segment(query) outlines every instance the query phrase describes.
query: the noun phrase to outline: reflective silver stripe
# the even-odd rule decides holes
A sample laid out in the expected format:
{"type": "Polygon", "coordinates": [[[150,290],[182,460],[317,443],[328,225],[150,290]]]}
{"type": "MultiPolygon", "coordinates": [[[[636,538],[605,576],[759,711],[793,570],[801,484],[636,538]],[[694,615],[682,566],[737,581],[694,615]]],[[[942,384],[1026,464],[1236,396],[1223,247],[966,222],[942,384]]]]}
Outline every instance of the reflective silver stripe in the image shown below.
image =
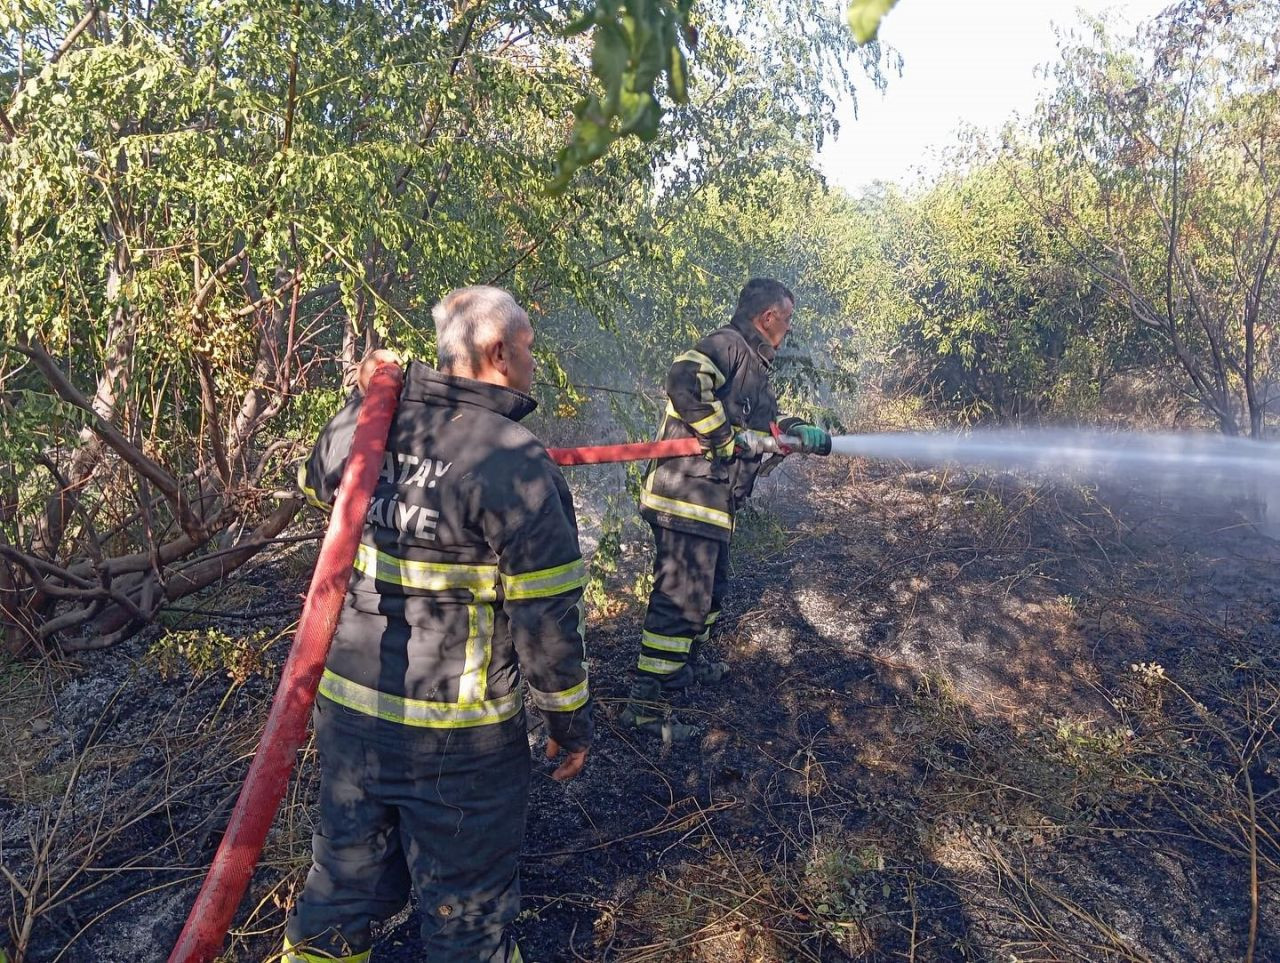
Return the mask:
{"type": "Polygon", "coordinates": [[[493,606],[486,604],[468,605],[468,637],[466,641],[464,670],[459,680],[459,703],[478,703],[484,700],[487,687],[487,674],[492,655],[492,643],[494,623],[493,606]]]}
{"type": "Polygon", "coordinates": [[[701,645],[708,641],[711,631],[713,625],[720,616],[721,612],[717,610],[708,614],[705,619],[703,631],[696,636],[694,641],[701,645]]]}
{"type": "Polygon", "coordinates": [[[642,634],[642,645],[657,650],[687,654],[691,650],[692,638],[664,636],[643,629],[642,634]]]}
{"type": "Polygon", "coordinates": [[[584,562],[580,558],[571,562],[551,568],[525,573],[501,576],[505,597],[509,600],[523,600],[548,597],[562,594],[585,585],[588,579],[584,562]]]}
{"type": "Polygon", "coordinates": [[[728,422],[721,402],[717,401],[711,406],[715,409],[712,414],[696,422],[690,423],[689,427],[698,434],[705,435],[728,422]]]}
{"type": "Polygon", "coordinates": [[[357,712],[406,725],[429,728],[465,728],[499,723],[515,716],[521,710],[522,700],[518,690],[498,698],[468,703],[448,703],[409,699],[381,692],[339,676],[325,668],[318,692],[331,700],[357,712]]]}
{"type": "Polygon", "coordinates": [[[665,497],[646,489],[641,492],[641,504],[654,510],[732,530],[733,525],[731,516],[726,512],[665,497]]]}
{"type": "Polygon", "coordinates": [[[684,662],[674,662],[655,658],[642,654],[637,661],[637,669],[664,675],[676,672],[684,667],[684,662]]]}
{"type": "MultiPolygon", "coordinates": [[[[541,709],[553,711],[573,711],[585,705],[589,698],[588,680],[584,677],[582,682],[568,689],[555,692],[543,692],[530,685],[529,689],[535,705],[541,709]]],[[[587,666],[583,663],[584,672],[587,666]]]]}
{"type": "Polygon", "coordinates": [[[497,599],[496,587],[498,579],[498,566],[433,563],[397,558],[362,542],[359,547],[354,564],[356,570],[377,580],[426,591],[445,591],[453,589],[470,589],[476,601],[493,601],[497,599]]]}
{"type": "MultiPolygon", "coordinates": [[[[689,350],[677,357],[674,363],[691,362],[698,366],[697,380],[700,400],[713,409],[711,414],[694,422],[688,422],[689,428],[701,435],[707,435],[728,421],[722,404],[715,396],[714,391],[726,383],[726,377],[708,356],[695,350],[689,350]]],[[[667,414],[677,417],[682,417],[669,402],[667,414]]]]}
{"type": "Polygon", "coordinates": [[[295,949],[294,945],[286,936],[283,949],[283,956],[280,963],[368,963],[371,956],[371,951],[367,950],[357,954],[337,957],[329,953],[311,953],[304,950],[295,949]]]}
{"type": "Polygon", "coordinates": [[[332,506],[320,499],[316,490],[308,486],[306,482],[306,464],[304,463],[299,466],[297,474],[297,484],[309,504],[326,512],[332,512],[332,506]]]}
{"type": "Polygon", "coordinates": [[[709,357],[698,351],[691,349],[676,357],[673,363],[686,362],[692,362],[698,366],[700,374],[705,374],[711,376],[713,388],[718,388],[724,385],[727,380],[725,376],[709,357]]]}
{"type": "MultiPolygon", "coordinates": [[[[703,435],[708,434],[728,421],[724,411],[722,403],[718,400],[713,400],[709,403],[714,410],[711,414],[695,422],[688,423],[688,427],[697,433],[703,435]]],[[[667,416],[683,421],[679,413],[669,401],[666,412],[667,416]]]]}

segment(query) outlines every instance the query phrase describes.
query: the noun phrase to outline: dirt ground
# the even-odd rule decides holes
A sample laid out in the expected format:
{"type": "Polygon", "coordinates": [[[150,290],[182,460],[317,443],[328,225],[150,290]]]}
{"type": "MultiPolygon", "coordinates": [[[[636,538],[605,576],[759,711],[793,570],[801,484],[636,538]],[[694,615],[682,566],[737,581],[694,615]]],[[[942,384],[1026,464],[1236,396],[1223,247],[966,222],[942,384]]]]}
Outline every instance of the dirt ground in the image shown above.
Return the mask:
{"type": "MultiPolygon", "coordinates": [[[[628,530],[589,636],[599,733],[586,773],[563,787],[537,761],[523,869],[525,910],[517,926],[526,961],[696,961],[710,963],[869,960],[1280,960],[1280,742],[1275,721],[1280,710],[1280,547],[1220,492],[1161,494],[1134,484],[1044,486],[1019,478],[810,458],[771,478],[735,537],[733,587],[716,645],[735,670],[728,683],[681,697],[680,715],[703,726],[702,739],[673,748],[613,725],[634,659],[643,607],[633,585],[649,563],[644,533],[628,530]]],[[[213,615],[188,615],[177,636],[152,637],[51,670],[4,669],[1,714],[13,766],[0,781],[0,836],[14,933],[29,919],[29,960],[163,961],[234,800],[306,580],[302,564],[284,560],[259,569],[242,585],[202,603],[213,615]],[[232,672],[191,672],[230,660],[232,672]]],[[[226,959],[270,960],[281,916],[306,866],[315,767],[305,753],[226,959]]],[[[410,911],[385,927],[375,960],[415,960],[416,919],[410,911]]]]}

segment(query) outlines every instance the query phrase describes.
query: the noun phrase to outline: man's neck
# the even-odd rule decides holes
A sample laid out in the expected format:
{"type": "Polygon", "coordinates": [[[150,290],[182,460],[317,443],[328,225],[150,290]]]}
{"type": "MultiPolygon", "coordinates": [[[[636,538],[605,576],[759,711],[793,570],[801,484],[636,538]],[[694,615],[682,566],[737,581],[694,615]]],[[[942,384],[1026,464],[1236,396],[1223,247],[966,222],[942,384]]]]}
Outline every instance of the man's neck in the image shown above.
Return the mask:
{"type": "Polygon", "coordinates": [[[511,388],[509,381],[503,373],[491,367],[478,371],[470,369],[464,369],[458,366],[447,369],[441,369],[442,373],[454,377],[463,378],[503,388],[511,388]]]}

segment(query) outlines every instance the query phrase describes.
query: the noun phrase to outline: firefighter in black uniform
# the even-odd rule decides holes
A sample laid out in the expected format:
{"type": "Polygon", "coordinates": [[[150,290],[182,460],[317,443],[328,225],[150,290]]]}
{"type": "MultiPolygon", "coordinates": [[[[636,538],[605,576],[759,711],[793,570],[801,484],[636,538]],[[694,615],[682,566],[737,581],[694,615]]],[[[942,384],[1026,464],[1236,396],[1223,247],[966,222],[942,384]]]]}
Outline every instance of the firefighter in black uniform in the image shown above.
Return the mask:
{"type": "Polygon", "coordinates": [[[708,335],[672,363],[665,385],[669,403],[657,437],[662,440],[695,436],[702,442],[705,455],[657,460],[649,466],[640,497],[641,513],[653,528],[656,550],[653,586],[643,627],[635,681],[620,721],[673,742],[692,737],[698,731],[669,717],[667,696],[691,683],[717,684],[728,672],[728,664],[699,657],[719,614],[727,586],[729,548],[735,513],[751,493],[763,456],[744,449],[736,434],[741,428],[769,432],[776,421],[779,430],[798,439],[797,451],[829,455],[831,442],[827,432],[798,418],[778,419],[777,401],[769,381],[774,355],[789,330],[795,302],[792,293],[775,279],[755,278],[743,287],[731,322],[708,335]]]}
{"type": "MultiPolygon", "coordinates": [[[[531,766],[520,678],[547,722],[547,758],[568,754],[552,777],[571,779],[584,765],[593,730],[584,649],[582,588],[586,580],[570,491],[540,442],[517,422],[532,411],[533,335],[527,316],[506,291],[477,286],[451,292],[435,309],[440,371],[410,363],[316,705],[315,724],[321,771],[319,826],[313,838],[313,866],[287,927],[284,963],[368,960],[372,923],[398,913],[414,890],[422,918],[423,959],[436,963],[514,963],[522,958],[506,927],[520,911],[517,864],[525,823],[531,766]]],[[[326,425],[300,475],[305,494],[321,508],[332,503],[361,403],[358,394],[326,425]]]]}

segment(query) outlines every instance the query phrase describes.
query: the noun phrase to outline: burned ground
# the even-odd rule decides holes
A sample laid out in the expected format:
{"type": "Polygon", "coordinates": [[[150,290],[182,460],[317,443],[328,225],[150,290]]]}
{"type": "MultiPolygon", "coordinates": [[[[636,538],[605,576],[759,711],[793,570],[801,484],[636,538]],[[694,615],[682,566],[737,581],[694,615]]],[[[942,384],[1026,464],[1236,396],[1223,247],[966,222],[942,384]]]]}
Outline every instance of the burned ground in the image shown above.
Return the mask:
{"type": "MultiPolygon", "coordinates": [[[[678,708],[705,731],[693,744],[667,747],[613,725],[635,652],[643,606],[630,588],[647,563],[643,538],[628,538],[590,638],[600,734],[585,775],[562,787],[537,763],[524,865],[525,911],[518,925],[526,959],[535,961],[1140,960],[1280,959],[1278,739],[1280,548],[1234,508],[1206,496],[1165,496],[1117,485],[1104,490],[812,458],[770,481],[736,537],[733,591],[717,643],[736,671],[723,687],[689,692],[678,708]]],[[[214,845],[250,751],[304,580],[300,565],[278,562],[204,606],[220,615],[187,620],[188,634],[145,641],[41,673],[6,669],[5,726],[15,765],[0,785],[4,857],[16,926],[30,918],[30,960],[164,960],[214,845]],[[185,665],[233,664],[184,682],[185,665]],[[51,882],[30,884],[43,865],[51,882]]],[[[305,755],[229,951],[231,960],[268,960],[278,943],[280,917],[305,870],[314,769],[305,755]]],[[[376,959],[416,960],[413,915],[387,926],[376,959]]]]}

